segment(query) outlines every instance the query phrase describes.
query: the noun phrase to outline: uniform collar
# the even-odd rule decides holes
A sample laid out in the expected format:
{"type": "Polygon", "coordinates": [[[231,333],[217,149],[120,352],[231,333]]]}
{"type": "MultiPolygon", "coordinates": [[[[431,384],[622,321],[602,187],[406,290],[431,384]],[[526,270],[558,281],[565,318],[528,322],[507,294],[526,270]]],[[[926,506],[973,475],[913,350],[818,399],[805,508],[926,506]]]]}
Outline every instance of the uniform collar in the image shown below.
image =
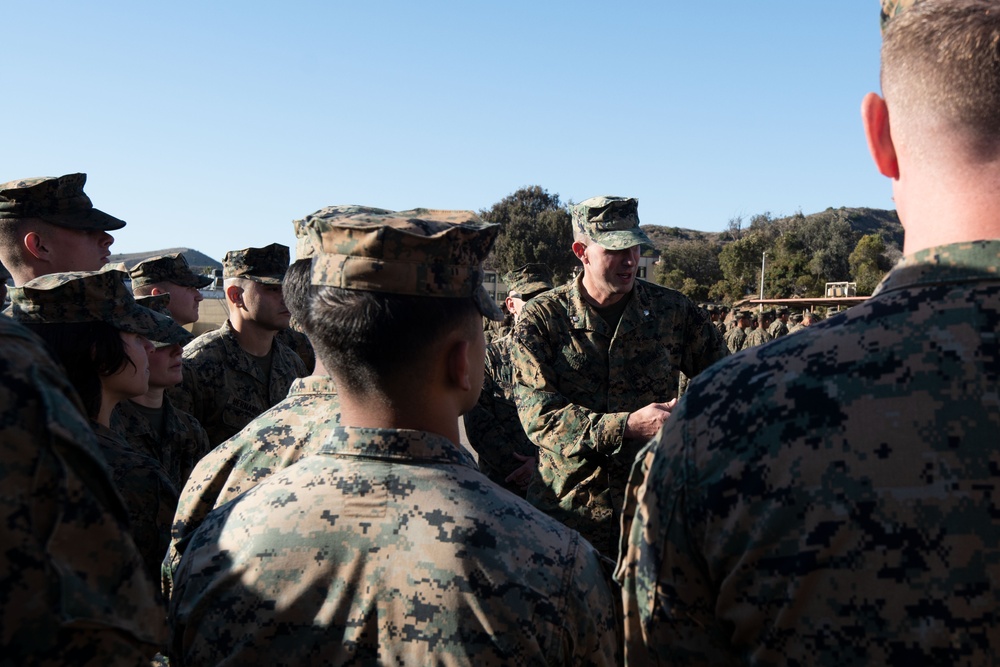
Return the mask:
{"type": "Polygon", "coordinates": [[[1000,240],[995,239],[943,245],[926,249],[904,257],[886,276],[873,293],[874,295],[915,286],[988,280],[1000,280],[1000,240]]]}
{"type": "Polygon", "coordinates": [[[479,469],[472,455],[463,448],[440,435],[422,431],[370,428],[357,428],[338,426],[321,447],[318,453],[325,455],[397,460],[412,463],[416,462],[461,465],[474,469],[479,469]]]}

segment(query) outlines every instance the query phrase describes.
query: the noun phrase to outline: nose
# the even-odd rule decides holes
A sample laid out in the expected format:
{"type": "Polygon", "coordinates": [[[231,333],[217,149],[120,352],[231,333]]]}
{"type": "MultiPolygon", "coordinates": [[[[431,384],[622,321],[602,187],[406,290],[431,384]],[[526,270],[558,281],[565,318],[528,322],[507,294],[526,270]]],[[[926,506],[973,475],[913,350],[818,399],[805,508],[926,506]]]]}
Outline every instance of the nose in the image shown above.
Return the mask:
{"type": "Polygon", "coordinates": [[[194,294],[194,298],[195,302],[199,302],[203,301],[204,298],[199,289],[195,287],[190,288],[193,290],[194,294]]]}
{"type": "Polygon", "coordinates": [[[106,232],[102,232],[101,243],[104,248],[109,248],[113,244],[114,240],[113,236],[106,232]]]}

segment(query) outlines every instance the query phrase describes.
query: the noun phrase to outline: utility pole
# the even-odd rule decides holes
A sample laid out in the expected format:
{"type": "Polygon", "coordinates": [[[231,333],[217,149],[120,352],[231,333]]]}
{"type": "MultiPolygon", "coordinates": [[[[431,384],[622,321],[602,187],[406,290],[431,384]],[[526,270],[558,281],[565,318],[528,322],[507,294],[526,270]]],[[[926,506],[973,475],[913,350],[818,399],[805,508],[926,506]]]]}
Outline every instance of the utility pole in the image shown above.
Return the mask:
{"type": "MultiPolygon", "coordinates": [[[[765,266],[766,250],[762,254],[761,274],[760,281],[760,294],[759,299],[762,301],[764,297],[764,280],[765,266]]],[[[758,307],[759,313],[762,313],[763,308],[763,304],[759,303],[758,307]]]]}

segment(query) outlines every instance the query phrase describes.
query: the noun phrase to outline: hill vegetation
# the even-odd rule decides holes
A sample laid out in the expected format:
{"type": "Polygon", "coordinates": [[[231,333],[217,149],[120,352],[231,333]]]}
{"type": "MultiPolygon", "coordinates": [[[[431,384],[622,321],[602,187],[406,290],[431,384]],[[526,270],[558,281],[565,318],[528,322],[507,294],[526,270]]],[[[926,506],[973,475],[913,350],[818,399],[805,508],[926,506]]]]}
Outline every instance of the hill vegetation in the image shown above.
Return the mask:
{"type": "MultiPolygon", "coordinates": [[[[868,295],[900,257],[904,232],[895,211],[843,207],[815,213],[776,217],[767,212],[752,216],[748,221],[741,218],[730,219],[722,232],[705,232],[675,227],[642,225],[661,256],[651,279],[682,292],[695,300],[731,303],[759,291],[762,257],[764,261],[764,294],[769,298],[822,297],[826,282],[856,281],[858,295],[868,295]]],[[[484,219],[501,224],[501,231],[488,263],[501,274],[528,262],[548,262],[563,277],[577,263],[572,254],[569,206],[539,186],[528,186],[513,193],[480,214],[484,219]]]]}

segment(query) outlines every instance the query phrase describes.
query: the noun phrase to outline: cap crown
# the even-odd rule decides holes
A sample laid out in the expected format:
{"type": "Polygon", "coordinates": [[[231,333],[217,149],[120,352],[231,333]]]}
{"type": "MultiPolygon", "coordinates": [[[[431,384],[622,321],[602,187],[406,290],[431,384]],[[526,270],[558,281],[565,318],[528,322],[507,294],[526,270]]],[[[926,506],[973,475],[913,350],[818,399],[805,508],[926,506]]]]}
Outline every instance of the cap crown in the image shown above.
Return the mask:
{"type": "Polygon", "coordinates": [[[552,273],[549,267],[543,264],[527,264],[504,275],[503,280],[507,286],[509,295],[517,296],[524,299],[528,299],[536,294],[553,288],[552,273]]]}
{"type": "Polygon", "coordinates": [[[185,257],[180,253],[174,253],[154,257],[141,261],[129,271],[134,288],[140,286],[162,282],[171,282],[181,286],[196,287],[200,288],[207,287],[213,280],[207,276],[195,274],[191,269],[185,257]]]}
{"type": "Polygon", "coordinates": [[[60,226],[78,229],[114,230],[125,226],[125,222],[94,208],[90,199],[83,191],[87,174],[75,173],[57,177],[28,178],[0,184],[0,219],[38,218],[60,226]]]}
{"type": "Polygon", "coordinates": [[[289,265],[289,247],[275,243],[262,248],[249,248],[227,252],[223,262],[223,274],[225,278],[244,278],[266,284],[280,284],[289,265]]]}
{"type": "Polygon", "coordinates": [[[612,196],[598,196],[586,200],[571,207],[571,216],[575,231],[585,235],[601,246],[611,250],[620,250],[640,245],[652,245],[651,240],[639,229],[638,205],[637,199],[612,196]]]}

